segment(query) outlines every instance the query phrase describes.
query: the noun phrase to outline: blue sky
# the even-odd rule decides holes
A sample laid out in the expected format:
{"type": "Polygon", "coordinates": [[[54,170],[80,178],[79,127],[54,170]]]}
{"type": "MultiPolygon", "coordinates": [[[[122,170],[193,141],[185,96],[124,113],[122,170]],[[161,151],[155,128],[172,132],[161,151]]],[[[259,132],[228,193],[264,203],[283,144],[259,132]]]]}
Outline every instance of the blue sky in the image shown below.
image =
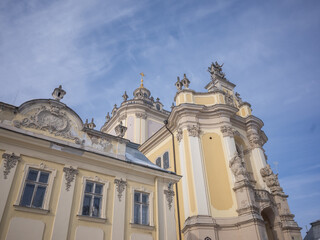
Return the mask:
{"type": "Polygon", "coordinates": [[[213,60],[224,64],[224,71],[228,79],[237,85],[236,89],[244,100],[252,104],[253,114],[262,119],[265,124],[264,130],[270,140],[265,146],[269,163],[275,168],[274,162],[278,162],[278,169],[281,185],[289,196],[289,203],[299,225],[305,230],[305,225],[320,218],[320,159],[318,149],[320,145],[320,97],[319,93],[320,59],[320,1],[305,0],[267,1],[123,1],[67,0],[49,1],[39,0],[17,1],[1,0],[0,5],[0,78],[1,83],[0,100],[10,104],[19,105],[28,100],[36,98],[50,98],[53,89],[61,84],[67,93],[63,101],[76,111],[84,119],[94,117],[98,129],[102,126],[106,113],[111,110],[115,103],[120,104],[125,89],[129,96],[140,83],[139,72],[145,72],[145,86],[170,109],[176,90],[174,85],[177,76],[182,76],[186,73],[191,82],[190,88],[201,92],[210,79],[206,69],[213,60]]]}

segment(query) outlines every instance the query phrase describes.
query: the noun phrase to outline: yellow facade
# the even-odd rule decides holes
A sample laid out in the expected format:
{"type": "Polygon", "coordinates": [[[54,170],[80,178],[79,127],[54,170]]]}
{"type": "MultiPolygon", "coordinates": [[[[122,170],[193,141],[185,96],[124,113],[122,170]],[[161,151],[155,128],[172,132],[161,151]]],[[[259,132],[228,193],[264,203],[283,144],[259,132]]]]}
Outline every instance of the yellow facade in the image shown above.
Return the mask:
{"type": "Polygon", "coordinates": [[[177,91],[171,113],[165,109],[159,100],[152,97],[150,91],[142,85],[133,92],[133,100],[124,94],[123,101],[119,107],[115,105],[100,131],[95,130],[93,121],[84,123],[76,113],[60,101],[66,92],[60,87],[55,89],[52,95],[55,99],[44,99],[32,100],[17,107],[0,102],[0,153],[2,157],[0,168],[0,239],[46,239],[61,240],[65,239],[159,240],[184,240],[270,239],[274,236],[280,240],[301,240],[300,229],[294,220],[277,177],[267,163],[263,148],[267,138],[262,130],[263,122],[252,114],[251,105],[243,101],[238,93],[234,92],[235,85],[227,80],[219,63],[212,63],[208,70],[212,79],[206,86],[207,92],[197,92],[189,88],[190,80],[185,76],[176,82],[177,91]],[[47,176],[46,180],[40,180],[42,176],[47,176]]]}

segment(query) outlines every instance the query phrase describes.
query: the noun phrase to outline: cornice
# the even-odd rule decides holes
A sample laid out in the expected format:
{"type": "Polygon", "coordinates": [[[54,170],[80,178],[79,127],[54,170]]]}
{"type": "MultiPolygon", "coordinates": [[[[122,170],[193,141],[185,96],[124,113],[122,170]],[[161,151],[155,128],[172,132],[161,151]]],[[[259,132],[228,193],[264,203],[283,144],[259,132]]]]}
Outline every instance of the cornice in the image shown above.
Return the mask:
{"type": "Polygon", "coordinates": [[[197,118],[202,118],[200,117],[207,118],[221,117],[224,116],[230,118],[235,115],[238,111],[238,109],[232,106],[224,104],[217,104],[210,106],[201,105],[185,103],[174,108],[172,112],[169,117],[168,122],[169,122],[168,126],[172,131],[172,129],[176,129],[180,119],[185,116],[193,116],[197,118]]]}
{"type": "Polygon", "coordinates": [[[18,109],[19,108],[13,105],[2,102],[0,102],[0,111],[6,109],[8,109],[12,111],[17,111],[18,109]]]}
{"type": "Polygon", "coordinates": [[[43,160],[51,161],[63,164],[72,162],[73,165],[84,165],[96,167],[102,167],[113,172],[121,172],[124,174],[131,174],[135,176],[148,175],[154,177],[161,177],[172,180],[177,181],[182,177],[172,172],[165,171],[155,169],[123,160],[117,157],[109,156],[90,151],[74,145],[64,144],[60,141],[54,141],[46,139],[42,139],[35,136],[32,136],[16,132],[12,130],[0,127],[0,139],[1,137],[0,145],[5,144],[20,148],[19,154],[23,155],[34,156],[29,152],[34,152],[38,154],[45,154],[47,157],[43,160]],[[64,150],[58,150],[52,147],[52,145],[61,146],[64,150]]]}
{"type": "Polygon", "coordinates": [[[82,130],[90,135],[103,138],[109,139],[113,139],[120,142],[124,143],[128,143],[131,142],[127,139],[119,137],[109,134],[96,130],[87,128],[86,127],[82,129],[82,130]]]}
{"type": "Polygon", "coordinates": [[[151,115],[155,116],[159,118],[165,119],[169,116],[170,112],[166,110],[159,111],[155,109],[150,106],[146,105],[142,103],[130,103],[132,104],[128,104],[122,105],[118,108],[116,113],[114,117],[113,115],[109,121],[104,123],[105,124],[101,127],[100,131],[105,131],[105,129],[109,129],[113,124],[115,124],[124,112],[126,112],[130,110],[134,110],[138,109],[138,111],[143,113],[147,111],[147,115],[151,115]]]}
{"type": "Polygon", "coordinates": [[[257,117],[253,115],[251,115],[245,118],[246,125],[247,127],[254,126],[258,128],[259,129],[261,129],[264,125],[263,121],[257,117]]]}

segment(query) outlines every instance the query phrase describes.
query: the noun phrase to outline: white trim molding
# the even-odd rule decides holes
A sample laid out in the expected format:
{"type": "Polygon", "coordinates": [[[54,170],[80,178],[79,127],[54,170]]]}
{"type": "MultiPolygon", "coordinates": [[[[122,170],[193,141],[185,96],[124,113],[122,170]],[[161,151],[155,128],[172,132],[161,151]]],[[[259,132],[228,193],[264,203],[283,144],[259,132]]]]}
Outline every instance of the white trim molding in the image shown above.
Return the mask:
{"type": "Polygon", "coordinates": [[[79,205],[78,213],[77,217],[81,220],[96,221],[97,219],[106,220],[107,202],[108,197],[109,181],[105,180],[102,179],[97,176],[93,177],[89,177],[83,176],[82,179],[82,188],[79,205]],[[84,199],[86,183],[88,181],[101,184],[103,185],[102,197],[101,208],[101,215],[98,217],[94,217],[82,215],[83,199],[84,199]]]}
{"type": "MultiPolygon", "coordinates": [[[[48,212],[49,212],[50,202],[52,190],[54,179],[56,175],[57,170],[55,169],[50,168],[42,162],[39,164],[26,164],[23,171],[23,176],[19,191],[18,196],[14,205],[15,205],[17,210],[28,211],[28,210],[33,207],[27,207],[25,206],[22,208],[19,207],[25,184],[26,179],[30,168],[42,171],[50,172],[49,176],[48,183],[45,195],[43,202],[42,208],[36,208],[34,209],[40,210],[44,210],[48,212]]],[[[42,211],[32,211],[35,212],[44,212],[42,211]]]]}
{"type": "Polygon", "coordinates": [[[130,188],[131,200],[130,205],[131,203],[131,213],[130,224],[135,224],[134,221],[134,192],[136,191],[149,194],[149,225],[144,225],[154,227],[154,215],[153,211],[154,205],[154,195],[153,191],[147,190],[146,188],[142,187],[135,187],[131,186],[130,188]]]}

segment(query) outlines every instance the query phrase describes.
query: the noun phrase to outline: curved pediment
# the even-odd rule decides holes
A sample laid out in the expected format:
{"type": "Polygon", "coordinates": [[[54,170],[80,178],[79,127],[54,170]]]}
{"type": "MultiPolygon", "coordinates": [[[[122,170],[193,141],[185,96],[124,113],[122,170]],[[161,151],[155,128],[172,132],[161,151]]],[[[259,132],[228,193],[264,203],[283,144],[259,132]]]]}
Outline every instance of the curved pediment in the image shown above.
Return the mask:
{"type": "Polygon", "coordinates": [[[34,129],[37,131],[43,131],[50,135],[52,135],[66,139],[74,140],[76,143],[80,143],[81,136],[81,132],[83,128],[83,123],[80,117],[71,109],[64,104],[58,101],[49,99],[36,99],[24,103],[19,107],[17,108],[17,112],[15,117],[12,122],[15,127],[21,128],[34,129]]]}

